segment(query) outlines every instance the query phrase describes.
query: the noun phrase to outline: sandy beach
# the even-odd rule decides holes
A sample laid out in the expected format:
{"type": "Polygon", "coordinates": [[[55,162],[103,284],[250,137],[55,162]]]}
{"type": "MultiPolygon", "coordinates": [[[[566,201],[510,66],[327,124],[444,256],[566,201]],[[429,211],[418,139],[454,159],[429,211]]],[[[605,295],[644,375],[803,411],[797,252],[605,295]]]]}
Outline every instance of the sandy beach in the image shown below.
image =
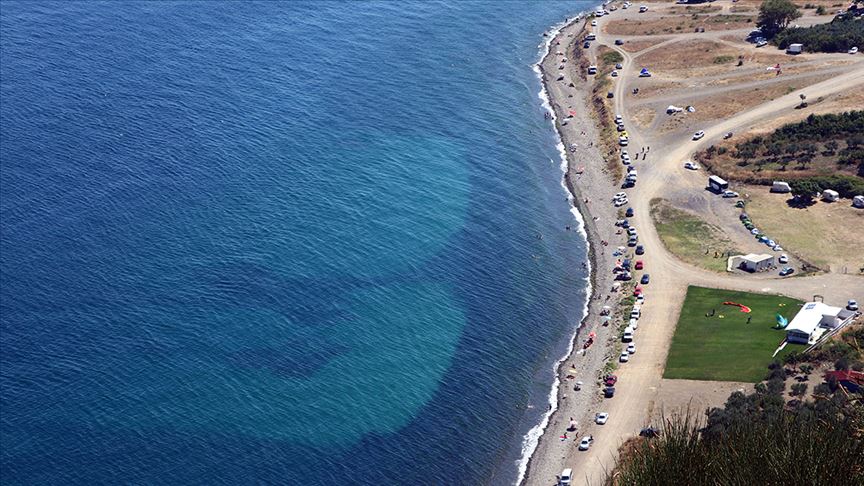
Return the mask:
{"type": "Polygon", "coordinates": [[[561,363],[557,373],[560,383],[557,406],[530,462],[524,484],[546,484],[559,473],[567,455],[575,449],[575,444],[592,422],[593,410],[602,399],[598,392],[600,375],[606,361],[611,357],[612,343],[618,335],[614,325],[602,326],[599,317],[603,306],[616,304],[620,296],[611,291],[613,282],[611,272],[604,271],[615,262],[613,241],[615,236],[614,224],[618,212],[610,202],[617,191],[613,175],[608,172],[601,151],[595,120],[591,112],[589,87],[580,76],[579,59],[572,59],[572,40],[583,37],[586,21],[582,19],[565,25],[551,41],[549,52],[540,63],[543,84],[555,115],[555,125],[564,147],[567,159],[566,185],[571,193],[574,206],[581,214],[590,248],[592,294],[587,313],[575,338],[573,353],[561,363]],[[593,345],[583,350],[583,344],[591,332],[597,333],[593,345]],[[572,420],[578,423],[576,430],[567,431],[572,420]],[[578,381],[584,382],[580,391],[573,390],[578,381]]]}

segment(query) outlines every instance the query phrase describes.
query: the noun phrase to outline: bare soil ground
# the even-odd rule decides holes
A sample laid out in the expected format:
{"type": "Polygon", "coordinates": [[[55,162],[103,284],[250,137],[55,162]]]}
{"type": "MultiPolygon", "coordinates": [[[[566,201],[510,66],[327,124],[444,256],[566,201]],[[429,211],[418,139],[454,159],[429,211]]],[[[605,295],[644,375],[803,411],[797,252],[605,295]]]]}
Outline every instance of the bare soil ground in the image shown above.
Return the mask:
{"type": "Polygon", "coordinates": [[[695,415],[700,415],[709,408],[722,406],[732,392],[741,391],[748,394],[753,392],[754,384],[748,383],[692,380],[664,379],[660,383],[659,391],[660,401],[654,408],[652,417],[655,423],[663,413],[668,416],[672,413],[684,412],[688,409],[695,415]]]}
{"type": "Polygon", "coordinates": [[[755,225],[778,240],[789,251],[796,254],[822,268],[833,272],[855,274],[864,266],[864,253],[860,244],[864,241],[864,211],[851,206],[851,201],[842,199],[835,203],[818,202],[807,208],[802,209],[789,207],[786,202],[790,195],[769,193],[768,187],[762,186],[747,187],[750,198],[746,211],[755,225]]]}
{"type": "Polygon", "coordinates": [[[690,98],[682,97],[676,104],[681,105],[688,105],[692,104],[697,107],[697,111],[693,113],[683,113],[672,116],[667,116],[667,120],[662,123],[658,129],[662,132],[666,132],[680,128],[683,123],[703,122],[725,118],[757,103],[771,100],[794,91],[810,84],[827,79],[831,75],[822,75],[772,84],[725,92],[721,94],[701,98],[697,96],[690,98]]]}

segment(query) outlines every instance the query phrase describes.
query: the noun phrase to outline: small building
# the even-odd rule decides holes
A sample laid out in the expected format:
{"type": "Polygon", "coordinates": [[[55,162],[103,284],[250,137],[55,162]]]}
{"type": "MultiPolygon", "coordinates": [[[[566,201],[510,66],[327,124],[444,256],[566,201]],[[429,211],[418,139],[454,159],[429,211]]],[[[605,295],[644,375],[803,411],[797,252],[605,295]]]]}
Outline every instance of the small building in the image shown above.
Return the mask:
{"type": "Polygon", "coordinates": [[[794,343],[812,344],[827,330],[834,329],[843,323],[845,319],[849,318],[842,308],[829,306],[821,302],[811,302],[805,304],[795,317],[791,321],[786,328],[788,341],[794,343]]]}
{"type": "Polygon", "coordinates": [[[773,181],[772,186],[770,192],[775,193],[787,193],[791,192],[791,187],[787,182],[781,181],[773,181]]]}
{"type": "Polygon", "coordinates": [[[787,48],[786,53],[789,54],[799,54],[803,52],[803,44],[797,43],[795,44],[790,44],[787,48]]]}
{"type": "Polygon", "coordinates": [[[716,175],[711,175],[708,180],[708,186],[710,190],[717,193],[721,192],[729,188],[728,182],[716,175]]]}
{"type": "Polygon", "coordinates": [[[852,205],[857,208],[861,208],[864,209],[864,195],[859,195],[854,196],[852,205]]]}
{"type": "Polygon", "coordinates": [[[733,266],[749,272],[755,272],[767,270],[774,266],[774,257],[769,254],[749,254],[745,255],[740,255],[733,257],[733,266]]]}
{"type": "Polygon", "coordinates": [[[822,192],[822,199],[827,202],[835,202],[839,200],[839,193],[836,191],[829,189],[827,189],[822,192]]]}

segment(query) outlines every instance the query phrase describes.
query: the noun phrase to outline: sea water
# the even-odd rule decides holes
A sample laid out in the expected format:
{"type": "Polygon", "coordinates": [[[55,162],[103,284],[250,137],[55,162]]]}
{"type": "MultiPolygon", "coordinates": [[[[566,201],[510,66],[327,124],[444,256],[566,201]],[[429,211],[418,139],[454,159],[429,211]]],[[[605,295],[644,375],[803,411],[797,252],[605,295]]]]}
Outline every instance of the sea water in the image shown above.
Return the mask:
{"type": "Polygon", "coordinates": [[[0,483],[9,484],[505,484],[514,482],[530,448],[525,436],[546,414],[553,371],[582,315],[586,289],[585,241],[565,199],[556,137],[544,115],[535,71],[550,26],[591,6],[588,2],[455,2],[4,2],[0,8],[0,453],[0,483]]]}

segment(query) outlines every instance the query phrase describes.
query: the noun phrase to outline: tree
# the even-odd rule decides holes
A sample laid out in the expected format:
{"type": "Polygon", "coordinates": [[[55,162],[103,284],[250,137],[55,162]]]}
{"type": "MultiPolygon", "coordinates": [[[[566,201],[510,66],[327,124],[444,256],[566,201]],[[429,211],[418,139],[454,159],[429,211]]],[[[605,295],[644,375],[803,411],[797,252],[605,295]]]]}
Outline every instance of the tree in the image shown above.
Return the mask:
{"type": "Polygon", "coordinates": [[[757,25],[765,36],[769,38],[773,37],[787,26],[789,22],[802,16],[793,2],[790,0],[765,0],[760,7],[757,25]]]}
{"type": "Polygon", "coordinates": [[[807,205],[811,204],[816,194],[821,191],[821,187],[816,182],[804,179],[806,180],[795,180],[790,183],[791,192],[796,199],[807,205]]]}

